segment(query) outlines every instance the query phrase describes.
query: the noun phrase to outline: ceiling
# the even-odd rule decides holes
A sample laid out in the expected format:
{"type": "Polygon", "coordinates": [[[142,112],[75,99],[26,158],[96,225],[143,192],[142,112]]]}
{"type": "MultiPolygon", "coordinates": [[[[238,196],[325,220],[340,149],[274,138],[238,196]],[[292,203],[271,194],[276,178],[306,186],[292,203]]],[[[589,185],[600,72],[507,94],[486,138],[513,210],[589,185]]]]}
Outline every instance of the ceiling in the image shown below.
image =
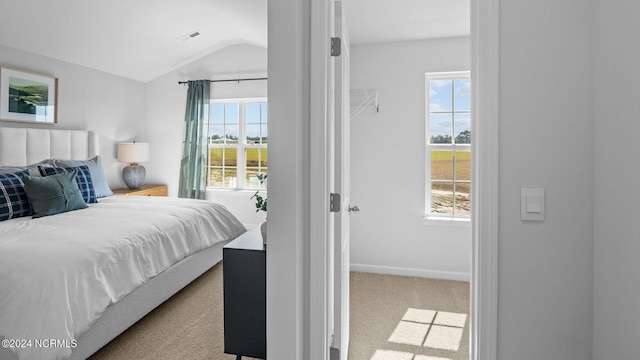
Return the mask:
{"type": "MultiPolygon", "coordinates": [[[[85,66],[139,81],[146,82],[229,45],[246,43],[267,48],[267,0],[57,0],[0,0],[2,10],[0,14],[0,44],[25,51],[85,66]],[[200,35],[185,42],[177,39],[196,30],[200,35]]],[[[344,0],[351,43],[363,43],[397,41],[469,35],[469,0],[344,0]]]]}
{"type": "Polygon", "coordinates": [[[26,51],[81,65],[144,82],[151,80],[196,59],[232,44],[245,43],[267,47],[267,23],[266,14],[267,0],[57,0],[0,0],[0,44],[26,51]],[[176,39],[195,30],[202,34],[185,42],[176,39]]]}
{"type": "Polygon", "coordinates": [[[345,16],[349,33],[349,38],[352,44],[401,41],[466,36],[470,35],[470,0],[344,0],[345,16]]]}

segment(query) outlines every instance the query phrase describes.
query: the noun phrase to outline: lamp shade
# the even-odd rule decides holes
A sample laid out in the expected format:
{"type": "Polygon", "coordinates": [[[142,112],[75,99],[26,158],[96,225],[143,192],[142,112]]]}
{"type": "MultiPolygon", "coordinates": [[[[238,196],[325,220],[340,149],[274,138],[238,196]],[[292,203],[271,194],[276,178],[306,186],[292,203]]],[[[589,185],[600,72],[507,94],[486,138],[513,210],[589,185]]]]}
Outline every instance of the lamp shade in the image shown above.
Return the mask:
{"type": "Polygon", "coordinates": [[[119,162],[137,163],[149,161],[149,143],[130,142],[132,143],[118,143],[118,152],[117,157],[119,162]]]}

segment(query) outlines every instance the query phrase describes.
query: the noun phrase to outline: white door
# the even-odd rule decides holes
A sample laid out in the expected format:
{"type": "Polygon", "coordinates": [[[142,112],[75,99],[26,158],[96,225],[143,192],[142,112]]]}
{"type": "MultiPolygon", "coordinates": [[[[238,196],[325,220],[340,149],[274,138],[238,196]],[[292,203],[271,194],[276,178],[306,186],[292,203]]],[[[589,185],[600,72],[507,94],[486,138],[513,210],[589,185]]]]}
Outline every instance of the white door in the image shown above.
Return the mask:
{"type": "Polygon", "coordinates": [[[342,1],[335,1],[335,37],[341,38],[341,54],[335,58],[335,87],[334,102],[335,106],[334,179],[334,189],[341,197],[340,211],[334,214],[334,244],[333,248],[334,256],[333,262],[334,270],[334,334],[332,347],[338,350],[339,357],[334,355],[332,359],[346,360],[348,355],[349,337],[349,276],[350,260],[349,255],[350,243],[349,239],[350,189],[350,124],[349,45],[343,13],[342,1]]]}

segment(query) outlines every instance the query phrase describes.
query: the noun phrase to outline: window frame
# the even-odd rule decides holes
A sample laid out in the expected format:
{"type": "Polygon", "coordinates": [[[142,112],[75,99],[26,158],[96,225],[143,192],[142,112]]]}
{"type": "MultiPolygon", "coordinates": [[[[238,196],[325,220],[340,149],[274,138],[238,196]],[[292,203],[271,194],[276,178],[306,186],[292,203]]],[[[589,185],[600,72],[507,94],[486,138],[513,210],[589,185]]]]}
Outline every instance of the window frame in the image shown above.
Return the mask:
{"type": "MultiPolygon", "coordinates": [[[[211,108],[209,112],[209,118],[207,122],[207,159],[206,163],[207,171],[207,181],[206,190],[249,190],[253,191],[260,190],[266,190],[266,187],[248,187],[246,180],[247,169],[246,158],[246,149],[258,149],[259,154],[261,153],[260,149],[268,149],[268,143],[256,144],[251,144],[247,143],[246,134],[247,121],[246,116],[246,103],[264,102],[268,104],[268,97],[253,97],[251,98],[238,98],[216,99],[210,99],[210,107],[214,104],[232,104],[234,103],[238,105],[238,142],[235,144],[227,144],[226,142],[221,144],[212,144],[209,139],[213,113],[211,108]],[[219,168],[210,165],[210,148],[236,149],[236,177],[237,179],[235,187],[224,186],[219,187],[209,185],[211,168],[219,168]]],[[[225,169],[224,160],[221,168],[225,169]]],[[[264,173],[268,172],[266,166],[264,173]]],[[[266,124],[268,124],[268,113],[267,120],[266,124]]]]}
{"type": "MultiPolygon", "coordinates": [[[[430,109],[430,81],[435,80],[462,80],[466,79],[471,81],[471,76],[470,71],[457,71],[453,72],[435,72],[425,73],[425,115],[424,113],[425,122],[425,214],[423,218],[425,224],[433,225],[456,226],[470,226],[471,213],[467,214],[455,214],[455,183],[468,183],[471,188],[472,180],[456,180],[455,169],[455,157],[456,151],[467,151],[471,154],[471,144],[455,144],[455,127],[452,133],[452,143],[448,144],[431,144],[430,125],[431,112],[430,109]],[[453,154],[453,175],[451,180],[454,185],[453,194],[453,214],[444,214],[432,212],[431,200],[432,184],[432,161],[431,156],[432,150],[451,150],[453,154]]],[[[472,116],[471,107],[468,111],[456,111],[453,102],[452,107],[451,114],[460,113],[467,113],[472,116]]],[[[455,126],[455,117],[452,121],[455,126]]]]}

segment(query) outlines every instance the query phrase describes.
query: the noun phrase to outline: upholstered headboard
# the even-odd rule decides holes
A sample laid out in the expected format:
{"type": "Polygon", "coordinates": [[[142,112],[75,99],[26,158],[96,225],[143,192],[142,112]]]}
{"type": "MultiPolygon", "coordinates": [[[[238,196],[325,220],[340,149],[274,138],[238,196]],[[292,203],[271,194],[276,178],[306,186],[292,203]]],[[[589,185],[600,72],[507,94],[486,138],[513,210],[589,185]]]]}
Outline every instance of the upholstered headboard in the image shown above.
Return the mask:
{"type": "Polygon", "coordinates": [[[45,159],[55,158],[62,159],[84,160],[99,154],[98,136],[94,132],[83,130],[61,130],[26,128],[12,128],[0,127],[0,166],[24,166],[38,162],[45,159]]]}

